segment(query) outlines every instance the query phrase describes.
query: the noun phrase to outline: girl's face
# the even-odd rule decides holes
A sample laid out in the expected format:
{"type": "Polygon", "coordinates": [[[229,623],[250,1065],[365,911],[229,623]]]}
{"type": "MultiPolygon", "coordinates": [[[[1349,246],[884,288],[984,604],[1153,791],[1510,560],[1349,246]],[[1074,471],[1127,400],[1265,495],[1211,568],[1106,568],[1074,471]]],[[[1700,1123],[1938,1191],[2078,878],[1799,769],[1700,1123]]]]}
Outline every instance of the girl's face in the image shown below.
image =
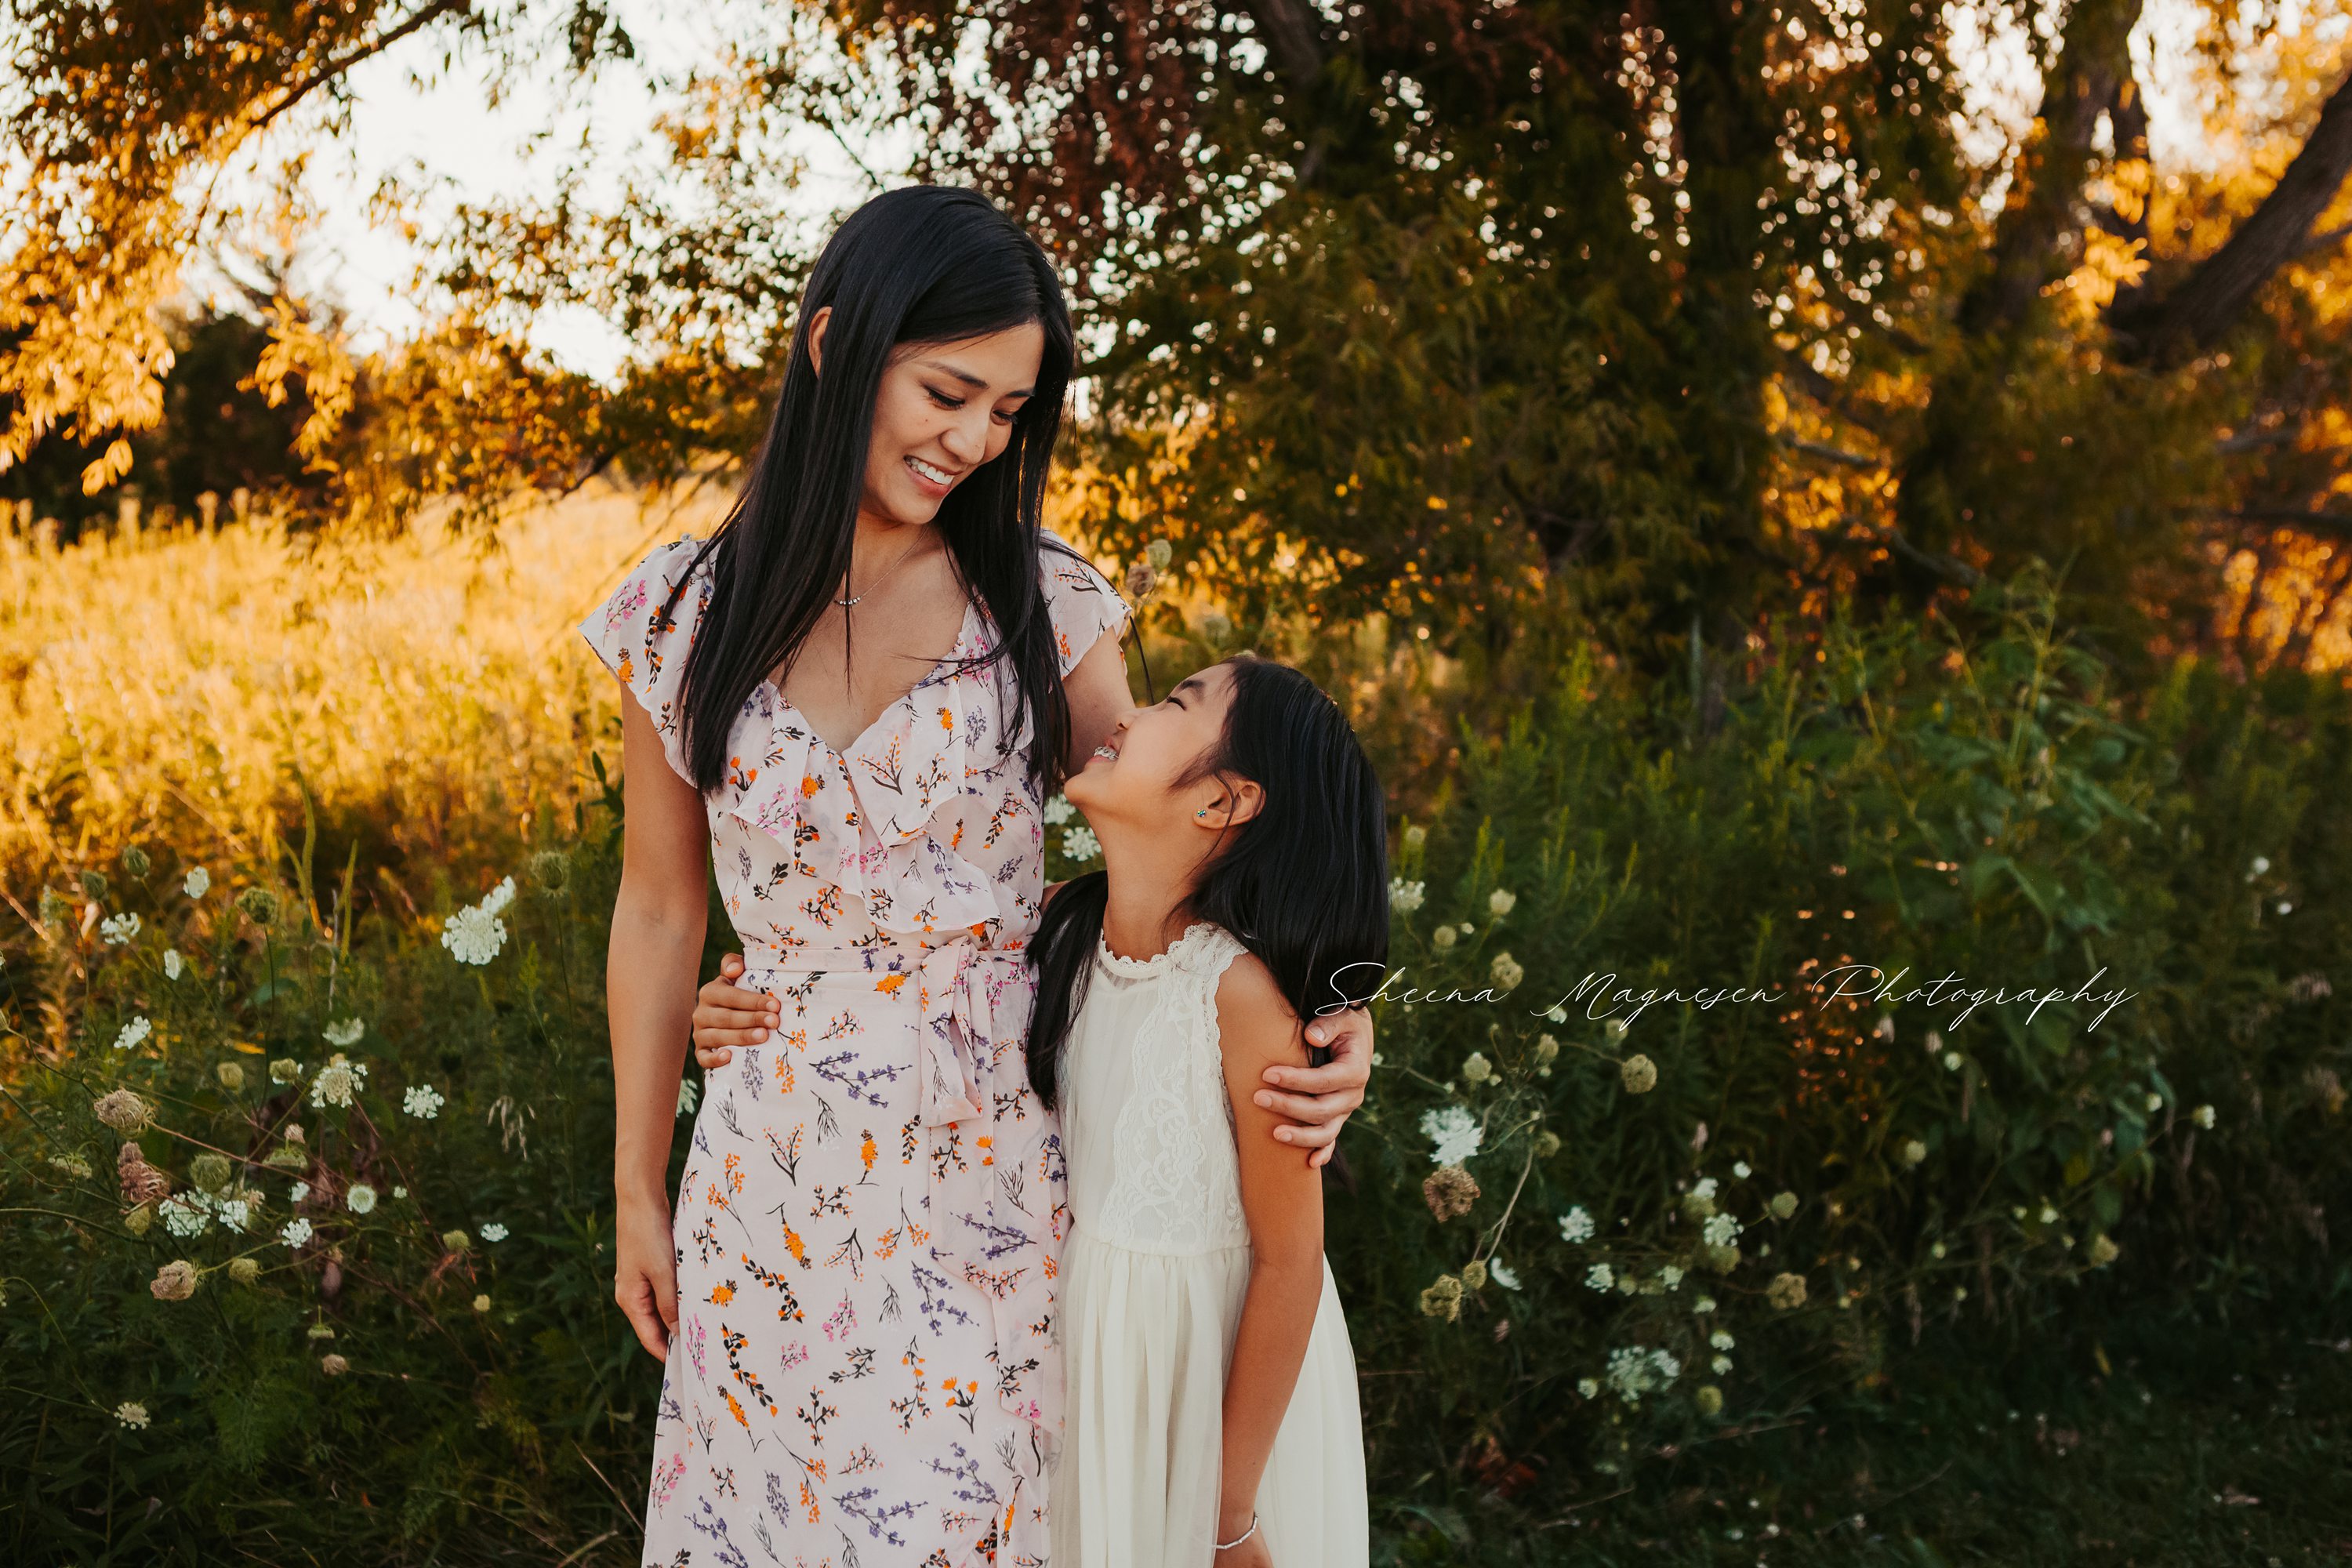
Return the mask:
{"type": "MultiPolygon", "coordinates": [[[[1043,326],[1033,322],[982,337],[946,343],[903,343],[893,349],[877,393],[860,509],[873,517],[901,525],[928,523],[951,489],[1005,450],[1015,418],[1033,394],[1045,342],[1043,326]]],[[[826,306],[811,321],[811,354],[822,375],[822,343],[832,309],[826,306]]]]}
{"type": "Polygon", "coordinates": [[[1259,790],[1253,782],[1210,776],[1180,783],[1220,742],[1233,700],[1234,678],[1232,665],[1220,662],[1186,678],[1160,703],[1131,710],[1065,786],[1065,795],[1100,833],[1105,825],[1163,828],[1171,820],[1220,830],[1253,814],[1259,790]]]}

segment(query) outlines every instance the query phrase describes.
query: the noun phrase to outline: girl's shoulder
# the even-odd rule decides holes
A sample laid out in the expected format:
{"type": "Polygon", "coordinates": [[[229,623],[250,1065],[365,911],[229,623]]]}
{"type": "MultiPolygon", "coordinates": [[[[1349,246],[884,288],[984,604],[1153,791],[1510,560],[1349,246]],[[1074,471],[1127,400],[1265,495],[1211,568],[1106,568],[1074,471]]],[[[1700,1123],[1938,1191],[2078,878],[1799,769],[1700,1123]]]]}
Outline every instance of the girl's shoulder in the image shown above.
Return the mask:
{"type": "Polygon", "coordinates": [[[1305,1066],[1307,1062],[1300,1022],[1267,964],[1228,933],[1219,931],[1226,951],[1213,984],[1221,1053],[1230,1061],[1237,1058],[1252,1063],[1305,1066]]]}

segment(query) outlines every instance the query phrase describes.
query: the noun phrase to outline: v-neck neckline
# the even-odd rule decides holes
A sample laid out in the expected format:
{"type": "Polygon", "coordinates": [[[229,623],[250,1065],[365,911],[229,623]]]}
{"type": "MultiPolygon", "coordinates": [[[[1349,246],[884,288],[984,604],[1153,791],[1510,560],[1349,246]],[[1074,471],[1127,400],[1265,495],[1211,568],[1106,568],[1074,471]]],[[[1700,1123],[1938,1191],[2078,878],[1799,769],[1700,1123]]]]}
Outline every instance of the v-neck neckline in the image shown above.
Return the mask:
{"type": "Polygon", "coordinates": [[[862,750],[866,740],[912,698],[915,692],[934,682],[941,668],[958,660],[962,655],[979,609],[978,602],[967,595],[965,612],[954,642],[947,655],[935,661],[923,675],[879,711],[874,720],[844,748],[836,747],[819,732],[812,721],[782,691],[780,684],[772,676],[761,682],[772,693],[780,709],[789,713],[794,722],[806,731],[810,739],[844,763],[862,750]]]}

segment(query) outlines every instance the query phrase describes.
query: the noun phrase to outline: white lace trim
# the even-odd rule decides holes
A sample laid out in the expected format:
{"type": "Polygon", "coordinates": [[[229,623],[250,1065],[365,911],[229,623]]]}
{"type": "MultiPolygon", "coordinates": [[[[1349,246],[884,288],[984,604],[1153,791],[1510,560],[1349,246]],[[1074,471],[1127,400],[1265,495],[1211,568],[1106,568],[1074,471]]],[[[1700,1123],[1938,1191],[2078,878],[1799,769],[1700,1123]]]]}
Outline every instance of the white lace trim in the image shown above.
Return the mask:
{"type": "Polygon", "coordinates": [[[1229,933],[1213,924],[1199,923],[1166,952],[1148,960],[1124,959],[1101,946],[1098,956],[1115,974],[1152,975],[1160,993],[1143,1022],[1119,1047],[1131,1051],[1131,1088],[1112,1131],[1118,1175],[1099,1213],[1104,1240],[1156,1250],[1208,1251],[1246,1243],[1249,1233],[1241,1203],[1232,1109],[1223,1077],[1215,999],[1223,970],[1244,948],[1229,933]]]}

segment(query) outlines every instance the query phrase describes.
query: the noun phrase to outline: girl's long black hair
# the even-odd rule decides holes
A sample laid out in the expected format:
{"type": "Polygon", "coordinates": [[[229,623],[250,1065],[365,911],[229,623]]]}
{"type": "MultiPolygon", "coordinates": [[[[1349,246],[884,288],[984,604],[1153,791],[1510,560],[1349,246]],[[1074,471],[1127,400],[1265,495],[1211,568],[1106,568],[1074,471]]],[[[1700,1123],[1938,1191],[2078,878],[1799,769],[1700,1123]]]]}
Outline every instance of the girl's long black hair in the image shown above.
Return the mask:
{"type": "MultiPolygon", "coordinates": [[[[1231,704],[1219,742],[1189,775],[1233,774],[1253,781],[1265,792],[1265,805],[1254,817],[1231,828],[1182,912],[1223,927],[1266,966],[1301,1023],[1375,992],[1385,971],[1390,924],[1384,795],[1375,773],[1338,705],[1297,670],[1245,654],[1229,661],[1234,680],[1231,704]]],[[[1049,903],[1026,950],[1038,978],[1028,1045],[1030,1081],[1045,1105],[1055,1104],[1064,1046],[1091,973],[1108,898],[1107,873],[1097,871],[1073,879],[1049,903]]]]}
{"type": "Polygon", "coordinates": [[[726,776],[730,729],[746,700],[805,641],[848,572],[877,394],[890,352],[898,344],[955,342],[1037,322],[1046,340],[1033,395],[1015,418],[1006,449],[949,492],[935,519],[960,574],[1000,630],[997,648],[958,668],[1007,658],[1034,728],[1030,775],[1045,794],[1059,784],[1069,713],[1038,574],[1042,505],[1073,362],[1072,327],[1058,279],[1046,253],[1011,218],[972,190],[918,184],[876,196],[849,216],[823,249],[805,287],[772,420],[744,490],[695,559],[713,568],[713,590],[683,668],[681,703],[685,748],[696,783],[709,792],[726,776]],[[821,379],[809,351],[810,321],[830,306],[821,379]]]}

